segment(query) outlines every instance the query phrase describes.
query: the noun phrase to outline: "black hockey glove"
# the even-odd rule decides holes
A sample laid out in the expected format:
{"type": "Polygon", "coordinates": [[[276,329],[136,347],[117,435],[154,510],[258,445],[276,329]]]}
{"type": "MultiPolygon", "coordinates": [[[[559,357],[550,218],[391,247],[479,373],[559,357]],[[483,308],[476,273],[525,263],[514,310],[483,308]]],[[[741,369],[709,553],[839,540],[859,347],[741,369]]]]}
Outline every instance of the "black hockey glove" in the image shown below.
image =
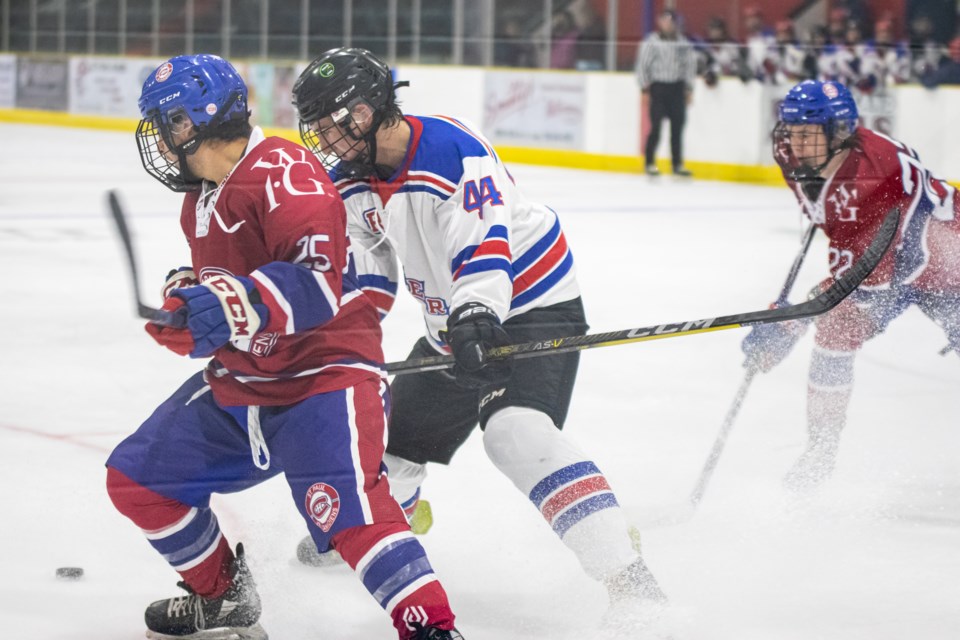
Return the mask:
{"type": "Polygon", "coordinates": [[[491,309],[480,303],[470,302],[459,307],[450,314],[443,337],[452,350],[456,363],[453,372],[458,385],[465,388],[477,389],[487,386],[505,382],[511,377],[513,365],[510,360],[489,361],[484,354],[491,348],[510,344],[509,336],[503,328],[497,316],[491,309]]]}

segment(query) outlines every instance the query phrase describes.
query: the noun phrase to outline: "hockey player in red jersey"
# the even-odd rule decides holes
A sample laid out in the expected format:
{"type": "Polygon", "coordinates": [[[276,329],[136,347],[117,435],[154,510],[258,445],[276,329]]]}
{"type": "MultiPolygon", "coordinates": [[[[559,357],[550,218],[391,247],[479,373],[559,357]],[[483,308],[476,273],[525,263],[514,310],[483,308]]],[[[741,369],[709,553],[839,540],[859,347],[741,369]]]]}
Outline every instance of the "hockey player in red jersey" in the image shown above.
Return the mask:
{"type": "Polygon", "coordinates": [[[488,141],[467,123],[450,117],[404,115],[396,103],[391,69],[367,50],[351,48],[330,50],[310,64],[293,87],[303,140],[326,164],[345,202],[362,287],[385,316],[401,282],[421,304],[426,333],[414,346],[411,357],[453,353],[456,368],[399,377],[392,383],[393,401],[386,460],[395,497],[413,514],[428,462],[447,464],[479,423],[487,455],[533,505],[593,578],[606,582],[612,599],[628,608],[654,610],[666,599],[631,542],[627,522],[609,484],[597,465],[562,433],[578,366],[577,352],[541,358],[490,362],[483,355],[490,347],[584,333],[587,327],[571,253],[555,211],[525,199],[488,141]]]}
{"type": "Polygon", "coordinates": [[[149,323],[146,330],[158,343],[182,355],[210,359],[205,370],[193,376],[111,453],[106,486],[116,507],[139,527],[152,545],[181,576],[186,595],[152,603],[145,613],[148,638],[266,639],[259,622],[260,600],[240,544],[233,554],[208,503],[212,493],[240,492],[283,472],[295,503],[319,549],[336,548],[390,616],[401,639],[460,639],[445,593],[391,493],[382,467],[386,408],[390,403],[382,370],[381,336],[376,310],[359,288],[342,200],[319,162],[304,148],[250,126],[246,86],[230,63],[212,54],[172,57],[145,80],[139,103],[142,118],[136,138],[146,172],[172,190],[185,192],[180,222],[191,251],[192,265],[170,276],[163,309],[183,321],[183,328],[149,323]]]}
{"type": "MultiPolygon", "coordinates": [[[[952,347],[960,350],[960,266],[955,259],[960,253],[960,217],[954,188],[932,175],[912,149],[884,135],[857,125],[858,109],[848,89],[836,82],[805,81],[793,87],[779,107],[779,122],[774,133],[774,155],[804,214],[829,237],[829,271],[835,279],[860,258],[888,210],[900,207],[903,216],[894,246],[860,288],[833,310],[815,320],[816,334],[808,381],[807,417],[809,437],[807,447],[784,479],[789,488],[801,490],[817,487],[833,470],[853,384],[853,367],[856,353],[866,341],[879,334],[910,305],[914,305],[943,328],[952,347]]],[[[750,365],[768,371],[785,357],[804,330],[801,323],[784,323],[755,326],[742,344],[750,365]]]]}

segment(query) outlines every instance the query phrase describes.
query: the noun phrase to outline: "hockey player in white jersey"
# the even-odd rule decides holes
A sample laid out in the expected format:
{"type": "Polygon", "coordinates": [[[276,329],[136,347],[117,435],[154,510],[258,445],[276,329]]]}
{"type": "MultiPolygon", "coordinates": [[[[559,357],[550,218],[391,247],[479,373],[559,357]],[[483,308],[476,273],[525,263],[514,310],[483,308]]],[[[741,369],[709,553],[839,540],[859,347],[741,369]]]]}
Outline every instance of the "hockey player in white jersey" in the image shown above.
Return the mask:
{"type": "Polygon", "coordinates": [[[614,494],[597,465],[562,434],[580,357],[577,352],[515,361],[488,361],[483,354],[491,347],[586,333],[587,328],[572,257],[556,214],[548,206],[527,201],[489,143],[470,125],[452,117],[403,115],[396,103],[391,69],[368,51],[356,48],[331,49],[309,65],[292,88],[303,140],[327,166],[345,202],[361,285],[385,316],[401,282],[421,304],[427,332],[414,346],[410,358],[452,353],[457,363],[454,370],[399,376],[392,383],[392,409],[386,460],[393,494],[409,514],[415,507],[428,462],[446,464],[479,423],[487,456],[534,505],[591,577],[606,583],[613,601],[653,609],[666,601],[661,589],[631,543],[625,518],[614,494]]]}

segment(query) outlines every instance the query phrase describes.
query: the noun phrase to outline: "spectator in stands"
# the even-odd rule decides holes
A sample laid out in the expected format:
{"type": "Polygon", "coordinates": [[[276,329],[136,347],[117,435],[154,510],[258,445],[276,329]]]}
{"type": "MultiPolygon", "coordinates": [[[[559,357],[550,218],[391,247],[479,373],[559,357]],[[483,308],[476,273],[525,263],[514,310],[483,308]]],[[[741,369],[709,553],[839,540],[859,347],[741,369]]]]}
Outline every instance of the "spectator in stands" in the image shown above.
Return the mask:
{"type": "Polygon", "coordinates": [[[846,14],[845,21],[854,21],[861,25],[869,25],[872,17],[869,5],[870,3],[866,0],[833,0],[832,5],[835,9],[843,9],[846,14]]]}
{"type": "Polygon", "coordinates": [[[910,22],[909,48],[912,67],[912,75],[914,79],[920,80],[933,74],[939,67],[943,56],[942,46],[936,41],[933,35],[934,31],[934,26],[930,17],[924,14],[919,14],[910,22]]]}
{"type": "Polygon", "coordinates": [[[577,44],[580,37],[581,31],[572,13],[568,10],[564,10],[555,16],[552,27],[551,38],[550,69],[567,69],[574,68],[576,57],[577,44]]]}
{"type": "Polygon", "coordinates": [[[581,26],[580,33],[576,46],[575,68],[582,71],[601,70],[605,69],[606,47],[606,32],[605,25],[596,13],[586,3],[580,13],[581,26]]]}
{"type": "Polygon", "coordinates": [[[645,147],[645,166],[647,175],[659,175],[655,161],[662,119],[670,119],[670,139],[673,174],[677,176],[691,176],[683,163],[682,134],[686,116],[686,109],[691,100],[696,61],[692,43],[680,32],[676,13],[671,10],[664,10],[658,17],[658,30],[650,34],[642,41],[638,50],[636,71],[641,91],[649,97],[649,112],[650,130],[645,147]]]}
{"type": "Polygon", "coordinates": [[[726,76],[737,76],[745,80],[749,80],[749,72],[745,71],[745,62],[741,47],[729,36],[726,23],[721,17],[712,17],[708,23],[705,41],[698,48],[698,74],[702,75],[707,86],[716,86],[719,77],[726,76]]]}
{"type": "Polygon", "coordinates": [[[839,77],[838,58],[838,51],[843,42],[843,39],[837,41],[833,40],[829,26],[825,27],[826,36],[826,40],[819,48],[816,61],[817,69],[816,79],[824,81],[834,81],[839,77]]]}
{"type": "Polygon", "coordinates": [[[538,67],[536,51],[532,42],[524,33],[520,21],[513,17],[505,19],[502,23],[497,44],[494,48],[494,62],[496,66],[517,67],[538,67]]]}
{"type": "Polygon", "coordinates": [[[784,84],[793,85],[808,78],[804,63],[806,55],[806,50],[797,40],[794,24],[792,20],[782,20],[777,22],[775,29],[775,44],[772,48],[767,59],[767,78],[775,84],[784,84]]]}
{"type": "Polygon", "coordinates": [[[949,44],[947,48],[948,55],[942,59],[938,67],[925,76],[921,77],[922,84],[928,88],[934,88],[940,85],[960,85],[960,37],[955,37],[949,44]]]}
{"type": "Polygon", "coordinates": [[[876,23],[874,31],[875,35],[872,41],[868,41],[864,48],[862,65],[863,79],[861,90],[867,92],[881,92],[892,85],[908,82],[910,78],[910,59],[909,52],[905,43],[896,41],[893,22],[887,18],[876,23]]]}
{"type": "Polygon", "coordinates": [[[774,37],[771,31],[765,26],[762,12],[757,5],[748,5],[744,10],[744,22],[746,34],[744,43],[746,50],[746,65],[752,77],[762,80],[765,74],[764,63],[767,58],[770,49],[774,44],[774,37]]]}
{"type": "Polygon", "coordinates": [[[820,61],[825,54],[831,47],[829,37],[829,33],[825,25],[816,25],[810,31],[807,38],[805,58],[803,64],[805,76],[811,79],[821,79],[821,66],[820,61]]]}
{"type": "Polygon", "coordinates": [[[831,43],[839,45],[845,42],[847,28],[850,17],[849,11],[843,7],[836,7],[829,12],[827,28],[831,43]]]}
{"type": "Polygon", "coordinates": [[[837,80],[849,88],[856,88],[862,91],[869,88],[869,79],[864,76],[862,66],[863,52],[865,47],[861,28],[858,22],[850,20],[847,25],[843,44],[837,48],[836,56],[837,72],[837,80]]]}
{"type": "Polygon", "coordinates": [[[719,66],[720,75],[730,75],[741,76],[743,69],[743,61],[742,50],[738,43],[730,36],[726,23],[722,18],[713,17],[708,26],[707,39],[714,54],[714,58],[719,66]]]}

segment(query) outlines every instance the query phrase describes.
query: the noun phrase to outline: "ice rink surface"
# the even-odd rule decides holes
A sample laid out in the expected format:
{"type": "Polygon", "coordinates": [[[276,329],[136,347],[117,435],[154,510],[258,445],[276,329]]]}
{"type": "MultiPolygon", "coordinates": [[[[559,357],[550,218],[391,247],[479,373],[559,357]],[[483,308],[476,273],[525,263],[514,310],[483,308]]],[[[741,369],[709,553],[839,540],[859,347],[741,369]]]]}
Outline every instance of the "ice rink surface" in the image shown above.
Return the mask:
{"type": "MultiPolygon", "coordinates": [[[[660,521],[683,509],[741,379],[743,329],[585,351],[566,432],[604,469],[630,519],[641,527],[644,556],[675,604],[676,640],[956,640],[960,626],[960,358],[936,354],[946,339],[917,309],[910,310],[863,350],[856,366],[856,384],[835,476],[818,494],[799,501],[782,491],[781,477],[804,446],[806,378],[812,331],[780,367],[755,379],[702,504],[690,520],[672,525],[660,521]]],[[[117,188],[130,213],[146,302],[157,305],[165,272],[189,260],[178,222],[179,198],[142,171],[133,134],[0,124],[0,247],[6,352],[0,372],[0,494],[3,503],[0,530],[0,625],[6,638],[41,640],[142,638],[144,608],[150,601],[179,594],[176,576],[132,524],[114,510],[104,489],[106,454],[202,363],[179,357],[152,343],[135,316],[127,270],[105,207],[105,190],[117,188]],[[86,569],[80,582],[58,582],[53,572],[63,565],[86,569]]],[[[574,255],[594,333],[762,309],[776,296],[799,245],[802,223],[787,189],[521,166],[510,167],[524,192],[558,210],[574,255]]],[[[450,596],[466,640],[596,638],[607,603],[604,587],[589,580],[537,512],[485,458],[479,437],[472,437],[448,467],[434,466],[422,490],[433,506],[435,526],[422,540],[450,596]]],[[[394,637],[386,617],[347,568],[319,570],[298,565],[293,553],[305,530],[281,477],[248,492],[213,498],[224,533],[232,543],[244,541],[264,604],[263,625],[276,640],[352,640],[394,637]]],[[[387,359],[402,359],[423,328],[415,301],[403,292],[385,326],[387,359]]],[[[825,241],[818,236],[794,292],[795,301],[826,274],[825,241]]]]}

